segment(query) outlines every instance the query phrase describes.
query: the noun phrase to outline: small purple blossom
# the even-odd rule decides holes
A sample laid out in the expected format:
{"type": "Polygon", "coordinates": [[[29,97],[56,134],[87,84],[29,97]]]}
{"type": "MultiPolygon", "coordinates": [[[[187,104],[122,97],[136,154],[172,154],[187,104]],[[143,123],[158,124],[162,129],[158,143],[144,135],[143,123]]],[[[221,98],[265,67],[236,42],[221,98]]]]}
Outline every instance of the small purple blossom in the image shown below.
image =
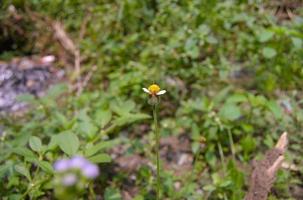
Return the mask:
{"type": "Polygon", "coordinates": [[[70,168],[76,168],[82,170],[84,166],[88,164],[89,162],[84,158],[80,156],[74,156],[70,161],[70,168]]]}
{"type": "Polygon", "coordinates": [[[60,160],[59,160],[54,163],[54,167],[55,171],[59,172],[63,172],[69,169],[70,167],[70,161],[66,159],[62,159],[60,160]]]}
{"type": "MultiPolygon", "coordinates": [[[[99,174],[99,170],[98,166],[92,163],[83,157],[79,156],[74,156],[74,157],[68,160],[69,159],[63,159],[59,160],[54,163],[54,167],[55,171],[60,172],[65,172],[69,170],[76,169],[80,171],[82,175],[89,179],[93,179],[97,177],[99,174]]],[[[74,184],[73,181],[75,179],[75,181],[77,180],[77,176],[74,174],[73,174],[68,173],[70,174],[64,176],[62,180],[62,183],[67,186],[69,185],[73,185],[74,184]],[[76,178],[74,178],[73,179],[71,175],[72,175],[76,178]]]]}
{"type": "Polygon", "coordinates": [[[74,185],[77,181],[77,176],[74,174],[69,173],[71,174],[66,174],[62,179],[62,184],[65,186],[70,186],[74,185]]]}
{"type": "Polygon", "coordinates": [[[84,176],[90,179],[92,179],[96,178],[99,174],[99,169],[97,165],[91,163],[87,163],[89,164],[85,165],[85,168],[84,166],[82,172],[84,176]]]}

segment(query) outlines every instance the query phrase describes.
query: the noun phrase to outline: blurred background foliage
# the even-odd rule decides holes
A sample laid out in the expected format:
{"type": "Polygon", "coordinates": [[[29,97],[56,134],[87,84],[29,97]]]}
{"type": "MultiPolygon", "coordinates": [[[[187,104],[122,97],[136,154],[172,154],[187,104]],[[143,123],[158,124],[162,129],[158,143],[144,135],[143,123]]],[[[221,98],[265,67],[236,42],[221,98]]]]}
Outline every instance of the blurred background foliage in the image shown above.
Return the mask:
{"type": "MultiPolygon", "coordinates": [[[[191,175],[176,176],[170,171],[163,172],[163,195],[169,199],[243,199],[250,168],[250,159],[261,157],[265,150],[272,147],[282,131],[289,131],[290,144],[286,162],[298,167],[296,171],[284,170],[279,173],[270,199],[302,199],[302,143],[303,107],[302,103],[303,67],[303,13],[301,1],[219,0],[206,1],[202,0],[86,0],[3,0],[0,9],[0,59],[9,60],[14,57],[41,54],[53,54],[59,59],[55,66],[67,72],[67,81],[74,82],[73,55],[69,55],[55,39],[51,24],[55,21],[61,22],[81,55],[81,76],[88,74],[96,66],[88,85],[80,95],[70,92],[62,93],[61,86],[50,91],[46,97],[39,99],[27,96],[22,98],[34,105],[34,109],[19,117],[6,117],[1,119],[6,129],[0,145],[1,176],[5,181],[0,183],[0,191],[4,199],[15,199],[29,195],[33,199],[52,195],[49,180],[30,188],[27,183],[35,183],[47,174],[51,177],[51,163],[63,153],[70,156],[76,152],[91,156],[99,151],[98,147],[90,153],[91,148],[106,141],[114,142],[107,149],[115,146],[118,138],[120,144],[126,146],[125,155],[137,154],[152,160],[152,129],[143,127],[151,122],[148,115],[151,111],[142,88],[156,82],[169,92],[161,98],[160,115],[161,133],[163,137],[177,137],[184,136],[189,137],[193,159],[191,175]],[[32,136],[38,136],[46,146],[30,159],[15,147],[36,150],[27,145],[32,136]],[[68,151],[61,142],[54,142],[59,134],[76,141],[68,151]],[[38,164],[42,170],[34,171],[38,164]],[[19,175],[30,173],[33,177],[19,175]],[[176,183],[182,185],[176,191],[176,183]],[[41,159],[47,163],[41,164],[41,159]]],[[[152,170],[144,165],[135,172],[127,174],[118,171],[112,174],[103,163],[102,177],[95,185],[96,193],[102,195],[107,200],[124,198],[125,184],[131,183],[136,190],[134,199],[152,199],[152,170]],[[135,174],[135,180],[129,179],[135,174]]],[[[110,162],[107,153],[102,153],[102,159],[94,158],[97,163],[110,162]]]]}

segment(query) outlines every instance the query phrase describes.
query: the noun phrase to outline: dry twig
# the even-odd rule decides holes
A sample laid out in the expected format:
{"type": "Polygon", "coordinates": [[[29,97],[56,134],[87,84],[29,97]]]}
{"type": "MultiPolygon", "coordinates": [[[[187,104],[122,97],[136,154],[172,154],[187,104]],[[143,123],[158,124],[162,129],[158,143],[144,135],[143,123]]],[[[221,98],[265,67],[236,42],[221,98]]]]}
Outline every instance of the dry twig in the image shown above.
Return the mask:
{"type": "Polygon", "coordinates": [[[286,131],[281,136],[274,148],[266,152],[264,160],[259,161],[255,162],[249,184],[249,189],[245,197],[245,200],[266,200],[272,186],[274,182],[276,173],[281,166],[284,159],[284,153],[285,153],[288,141],[286,131]]]}

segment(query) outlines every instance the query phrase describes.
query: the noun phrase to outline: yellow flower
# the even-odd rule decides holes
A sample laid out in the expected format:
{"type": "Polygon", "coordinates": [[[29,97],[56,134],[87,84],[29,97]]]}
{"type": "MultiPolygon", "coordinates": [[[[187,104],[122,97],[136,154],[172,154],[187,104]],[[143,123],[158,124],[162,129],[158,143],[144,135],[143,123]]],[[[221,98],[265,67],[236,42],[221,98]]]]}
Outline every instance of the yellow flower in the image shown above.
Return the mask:
{"type": "Polygon", "coordinates": [[[144,92],[145,92],[153,96],[157,96],[162,95],[166,93],[166,90],[161,90],[159,86],[157,84],[153,84],[149,86],[147,90],[147,88],[142,88],[144,92]]]}

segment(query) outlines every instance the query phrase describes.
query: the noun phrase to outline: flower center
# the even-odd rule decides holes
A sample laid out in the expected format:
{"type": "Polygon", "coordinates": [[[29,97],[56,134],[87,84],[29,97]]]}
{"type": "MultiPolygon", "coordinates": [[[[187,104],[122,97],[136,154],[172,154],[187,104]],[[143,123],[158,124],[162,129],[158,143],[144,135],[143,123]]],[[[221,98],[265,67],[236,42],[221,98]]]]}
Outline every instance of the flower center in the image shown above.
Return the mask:
{"type": "Polygon", "coordinates": [[[152,94],[155,94],[159,92],[160,91],[160,87],[156,84],[153,84],[149,86],[148,89],[152,94]]]}

